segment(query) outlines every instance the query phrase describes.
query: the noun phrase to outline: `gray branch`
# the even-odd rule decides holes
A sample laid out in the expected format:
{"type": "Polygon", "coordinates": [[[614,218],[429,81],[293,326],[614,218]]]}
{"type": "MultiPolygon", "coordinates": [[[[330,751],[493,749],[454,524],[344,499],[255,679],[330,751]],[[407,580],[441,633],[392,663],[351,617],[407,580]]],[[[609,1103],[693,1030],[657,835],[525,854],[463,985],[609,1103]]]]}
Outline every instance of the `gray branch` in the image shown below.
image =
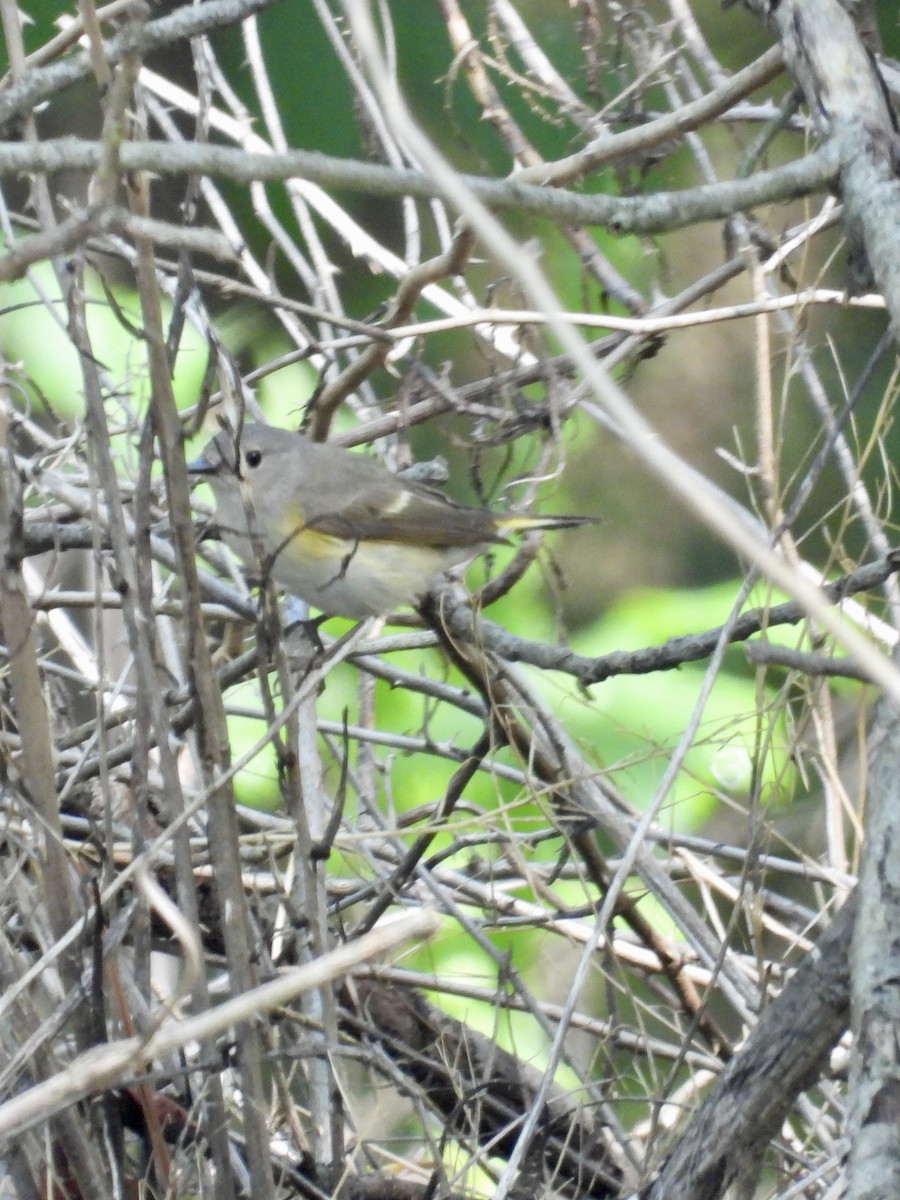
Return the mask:
{"type": "Polygon", "coordinates": [[[866,851],[861,868],[859,886],[859,919],[854,933],[850,963],[854,1045],[848,1101],[848,1200],[877,1200],[900,1196],[900,1044],[896,1033],[900,1025],[900,943],[896,934],[900,926],[900,861],[896,849],[900,841],[900,713],[883,699],[872,732],[870,751],[872,767],[866,807],[866,851]]]}
{"type": "MultiPolygon", "coordinates": [[[[180,41],[203,35],[217,29],[237,24],[272,4],[275,0],[206,0],[198,4],[181,6],[172,13],[137,29],[129,24],[119,33],[103,42],[103,51],[109,66],[117,65],[129,53],[142,57],[180,41]]],[[[93,74],[89,54],[85,49],[57,63],[29,71],[22,79],[12,84],[0,94],[0,130],[18,117],[32,113],[42,102],[93,74]]]]}
{"type": "Polygon", "coordinates": [[[641,1194],[641,1200],[718,1200],[735,1181],[758,1173],[765,1147],[778,1132],[800,1092],[814,1083],[827,1068],[830,1052],[848,1021],[849,989],[848,951],[855,914],[855,897],[850,898],[822,936],[815,950],[808,954],[778,998],[763,1012],[752,1034],[711,1089],[652,1183],[641,1194]]]}
{"type": "Polygon", "coordinates": [[[807,105],[821,135],[837,156],[839,188],[844,202],[844,222],[850,236],[864,253],[867,265],[887,303],[895,339],[900,333],[900,181],[897,173],[898,151],[897,127],[876,62],[864,46],[848,13],[836,0],[747,0],[747,5],[773,27],[781,43],[787,67],[802,89],[807,105]]]}
{"type": "MultiPolygon", "coordinates": [[[[482,619],[478,625],[478,642],[510,662],[521,662],[544,669],[569,673],[587,688],[617,675],[639,675],[668,670],[709,657],[722,635],[722,626],[672,638],[663,644],[630,651],[615,651],[596,657],[581,655],[566,647],[533,641],[513,635],[495,623],[482,619]]],[[[744,613],[732,623],[727,637],[730,643],[741,642],[765,629],[797,624],[809,617],[806,609],[792,600],[775,606],[758,608],[744,613]]],[[[835,605],[857,593],[874,589],[900,570],[900,554],[892,552],[887,558],[868,564],[824,586],[823,593],[835,605]]],[[[444,619],[455,635],[465,640],[472,620],[464,608],[444,608],[444,619]]]]}
{"type": "MultiPolygon", "coordinates": [[[[579,194],[571,191],[463,174],[460,178],[476,197],[495,210],[518,209],[558,221],[584,225],[605,225],[617,233],[651,233],[677,229],[702,221],[718,220],[755,206],[800,198],[830,186],[835,173],[838,157],[829,145],[806,157],[751,177],[679,191],[629,197],[579,194]]],[[[299,150],[267,154],[209,145],[130,141],[121,145],[120,164],[125,171],[145,170],[160,175],[202,175],[244,183],[301,178],[327,188],[358,191],[370,195],[427,199],[444,196],[441,185],[425,173],[299,150]]],[[[66,136],[36,144],[0,143],[0,176],[73,170],[95,171],[102,157],[102,144],[66,136]]]]}

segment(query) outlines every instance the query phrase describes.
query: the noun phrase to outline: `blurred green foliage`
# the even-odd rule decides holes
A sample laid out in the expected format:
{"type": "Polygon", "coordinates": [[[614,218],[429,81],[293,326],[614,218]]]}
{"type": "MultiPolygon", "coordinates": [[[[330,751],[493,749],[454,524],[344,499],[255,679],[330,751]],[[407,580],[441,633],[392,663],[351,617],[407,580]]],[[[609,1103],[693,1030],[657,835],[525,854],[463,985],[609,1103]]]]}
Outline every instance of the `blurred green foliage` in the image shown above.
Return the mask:
{"type": "MultiPolygon", "coordinates": [[[[27,278],[0,285],[0,351],[19,384],[22,409],[40,417],[44,405],[58,419],[77,424],[83,415],[80,363],[69,338],[65,304],[50,264],[41,263],[31,269],[27,278]]],[[[110,405],[120,396],[119,412],[110,411],[111,425],[134,425],[135,415],[144,411],[149,400],[145,348],[136,333],[142,320],[136,294],[125,287],[114,289],[114,305],[94,271],[86,271],[87,329],[109,383],[110,405]]],[[[173,367],[173,385],[180,408],[196,401],[206,367],[207,349],[193,327],[187,324],[173,367]]]]}

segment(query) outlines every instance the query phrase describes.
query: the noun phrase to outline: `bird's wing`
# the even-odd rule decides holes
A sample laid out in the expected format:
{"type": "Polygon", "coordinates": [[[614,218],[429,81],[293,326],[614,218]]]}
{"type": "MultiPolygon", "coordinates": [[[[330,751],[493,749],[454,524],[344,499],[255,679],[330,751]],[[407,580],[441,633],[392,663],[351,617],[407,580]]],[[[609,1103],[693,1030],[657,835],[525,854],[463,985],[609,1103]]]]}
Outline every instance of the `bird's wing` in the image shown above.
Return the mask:
{"type": "Polygon", "coordinates": [[[355,495],[345,495],[339,509],[328,512],[309,512],[305,523],[308,528],[343,539],[359,541],[371,539],[434,547],[471,546],[501,540],[493,516],[487,511],[453,504],[440,494],[418,485],[405,485],[401,479],[370,477],[355,495]]]}

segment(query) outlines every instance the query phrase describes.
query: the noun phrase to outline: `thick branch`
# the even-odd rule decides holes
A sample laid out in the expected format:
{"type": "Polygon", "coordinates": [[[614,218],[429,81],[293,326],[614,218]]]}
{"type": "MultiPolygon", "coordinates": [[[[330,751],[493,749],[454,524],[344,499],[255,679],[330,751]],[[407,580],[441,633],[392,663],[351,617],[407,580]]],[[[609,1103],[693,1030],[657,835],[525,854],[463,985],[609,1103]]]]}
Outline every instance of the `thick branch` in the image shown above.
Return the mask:
{"type": "Polygon", "coordinates": [[[827,1068],[830,1051],[844,1030],[848,1017],[849,995],[848,953],[856,908],[853,896],[836,916],[813,952],[809,953],[777,999],[762,1014],[746,1045],[735,1055],[692,1118],[654,1181],[641,1194],[641,1200],[718,1200],[738,1177],[758,1169],[765,1146],[777,1133],[800,1092],[813,1084],[827,1068]]]}
{"type": "Polygon", "coordinates": [[[866,806],[866,851],[859,878],[859,918],[854,933],[851,956],[854,1047],[848,1103],[848,1200],[887,1200],[900,1194],[900,1045],[896,1034],[900,1024],[900,944],[897,933],[900,928],[900,861],[897,850],[900,833],[900,713],[883,699],[871,738],[872,768],[866,806]]]}
{"type": "Polygon", "coordinates": [[[837,0],[747,0],[748,6],[771,24],[782,44],[786,65],[803,91],[809,109],[823,137],[827,139],[838,155],[840,188],[845,207],[844,219],[850,235],[860,242],[872,274],[888,305],[895,339],[900,335],[900,188],[898,176],[898,137],[896,121],[875,61],[864,46],[849,15],[837,0]]]}
{"type": "MultiPolygon", "coordinates": [[[[833,149],[826,147],[806,157],[744,179],[639,197],[583,195],[568,191],[462,174],[459,180],[479,199],[495,210],[518,209],[562,221],[585,225],[604,225],[618,233],[649,233],[676,229],[702,221],[719,220],[754,206],[799,198],[829,186],[838,163],[833,149]]],[[[247,183],[270,180],[303,179],[325,186],[380,196],[430,198],[444,196],[440,183],[423,173],[298,150],[265,154],[209,145],[129,142],[121,148],[121,165],[127,171],[147,170],[160,175],[195,174],[247,183]]],[[[35,144],[0,143],[0,175],[54,172],[66,169],[95,170],[101,158],[101,144],[74,138],[59,138],[35,144]]]]}
{"type": "MultiPolygon", "coordinates": [[[[411,1082],[417,1086],[427,1104],[444,1118],[452,1135],[490,1147],[493,1155],[507,1156],[516,1144],[520,1126],[541,1086],[541,1072],[500,1048],[496,1043],[429,1005],[420,994],[379,981],[357,979],[345,996],[345,1022],[355,1037],[375,1040],[411,1082]]],[[[538,1153],[555,1187],[586,1200],[617,1196],[621,1177],[600,1129],[582,1107],[562,1088],[550,1087],[538,1153]]]]}

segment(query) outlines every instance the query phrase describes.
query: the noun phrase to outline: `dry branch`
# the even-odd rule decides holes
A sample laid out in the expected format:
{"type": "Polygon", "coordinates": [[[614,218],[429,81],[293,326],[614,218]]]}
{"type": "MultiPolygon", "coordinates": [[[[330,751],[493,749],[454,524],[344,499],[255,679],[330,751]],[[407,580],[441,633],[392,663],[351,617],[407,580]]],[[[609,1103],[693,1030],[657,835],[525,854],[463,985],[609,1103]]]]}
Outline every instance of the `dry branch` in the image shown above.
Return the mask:
{"type": "MultiPolygon", "coordinates": [[[[495,0],[483,26],[454,0],[427,9],[443,69],[443,158],[416,124],[390,0],[369,30],[359,4],[290,10],[290,37],[313,22],[334,78],[335,122],[348,95],[364,136],[355,155],[327,156],[305,146],[290,122],[306,96],[281,90],[269,35],[289,7],[264,0],[202,0],[161,17],[113,0],[28,53],[16,6],[0,3],[11,71],[0,87],[0,204],[2,315],[45,313],[74,354],[64,406],[30,379],[27,350],[5,346],[2,409],[14,444],[0,475],[0,906],[0,1125],[21,1196],[51,1193],[54,1177],[174,1195],[459,1200],[465,1195],[712,1200],[772,1169],[773,1187],[839,1185],[843,1080],[828,1058],[852,1014],[858,1044],[850,1087],[851,1187],[865,1195],[864,1162],[893,1147],[897,1066],[893,1054],[893,709],[885,702],[879,760],[850,772],[840,722],[864,724],[864,698],[818,675],[842,637],[866,665],[857,673],[897,690],[897,675],[871,645],[894,643],[897,555],[890,547],[892,381],[868,401],[884,338],[860,368],[840,323],[849,307],[835,239],[843,227],[864,250],[881,294],[854,301],[854,322],[885,303],[897,328],[897,133],[877,65],[831,0],[746,0],[775,29],[780,44],[730,76],[707,45],[689,1],[670,0],[668,21],[583,0],[545,41],[526,6],[495,0]],[[191,510],[182,441],[218,414],[299,424],[311,385],[298,373],[277,416],[270,397],[297,364],[319,375],[316,436],[349,414],[336,439],[394,459],[413,426],[467,458],[482,503],[540,505],[554,482],[608,474],[601,497],[570,511],[612,512],[597,537],[570,552],[596,594],[621,525],[635,540],[667,512],[614,510],[638,463],[732,546],[766,566],[792,597],[651,645],[571,651],[529,599],[527,575],[548,557],[528,543],[471,598],[445,588],[398,632],[364,627],[320,640],[208,546],[209,514],[191,510]],[[804,646],[783,657],[791,677],[757,662],[756,689],[722,739],[747,767],[737,784],[718,769],[702,719],[729,643],[802,621],[804,646]],[[388,915],[407,908],[407,928],[431,926],[423,902],[442,913],[432,961],[335,980],[363,959],[388,915]],[[103,132],[44,137],[44,103],[64,115],[74,83],[96,84],[103,132]],[[676,719],[692,738],[653,724],[675,669],[704,659],[706,680],[676,719]],[[234,783],[252,795],[266,753],[283,814],[235,806],[234,783]],[[196,392],[179,412],[173,380],[183,354],[202,360],[196,392]],[[352,280],[370,271],[388,315],[368,322],[352,280]],[[125,369],[90,318],[102,306],[129,344],[125,369]],[[723,827],[680,826],[693,794],[705,793],[723,827]],[[864,796],[871,844],[858,894],[839,907],[852,887],[864,796]],[[801,87],[809,118],[795,96],[758,95],[786,69],[801,87]],[[478,610],[500,596],[521,624],[508,632],[478,610]],[[123,1126],[146,1146],[146,1177],[124,1156],[123,1126]],[[243,46],[233,79],[217,33],[230,27],[243,46]],[[237,337],[222,308],[245,305],[259,324],[237,337]],[[229,620],[252,644],[228,660],[229,620]],[[796,437],[798,391],[817,415],[796,437]],[[710,400],[684,408],[683,374],[710,400]],[[843,389],[822,368],[822,328],[843,389]],[[605,371],[641,396],[633,405],[605,371]],[[810,120],[823,144],[807,154],[810,120]],[[667,447],[690,446],[690,468],[667,447]]],[[[734,568],[705,541],[679,549],[695,584],[734,568]]],[[[654,581],[649,553],[632,581],[654,581]]]]}
{"type": "MultiPolygon", "coordinates": [[[[380,982],[357,980],[347,994],[347,1023],[356,1038],[375,1044],[391,1059],[410,1086],[419,1090],[425,1103],[439,1113],[450,1135],[489,1149],[491,1155],[508,1157],[515,1145],[522,1122],[533,1107],[540,1088],[542,1074],[476,1032],[429,1005],[421,995],[380,982]]],[[[624,1168],[614,1146],[604,1135],[601,1119],[561,1088],[553,1087],[546,1099],[539,1120],[540,1132],[525,1167],[534,1188],[555,1188],[567,1195],[606,1200],[619,1194],[624,1168]]]]}

